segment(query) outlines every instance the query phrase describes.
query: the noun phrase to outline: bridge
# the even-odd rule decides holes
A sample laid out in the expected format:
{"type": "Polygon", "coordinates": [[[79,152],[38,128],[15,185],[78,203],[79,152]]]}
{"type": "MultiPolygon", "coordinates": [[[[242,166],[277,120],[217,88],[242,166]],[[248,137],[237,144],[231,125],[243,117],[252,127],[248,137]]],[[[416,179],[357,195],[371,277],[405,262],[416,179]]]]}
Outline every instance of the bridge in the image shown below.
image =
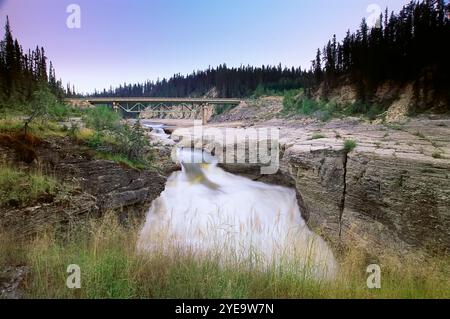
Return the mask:
{"type": "Polygon", "coordinates": [[[224,98],[169,98],[147,97],[100,97],[88,98],[80,98],[66,99],[65,102],[75,105],[86,103],[94,105],[104,104],[111,105],[115,110],[120,109],[127,113],[140,113],[149,109],[154,109],[155,112],[164,113],[173,112],[173,106],[181,107],[181,111],[191,111],[200,110],[201,117],[203,124],[206,124],[205,106],[210,105],[237,105],[241,103],[241,100],[224,98]]]}

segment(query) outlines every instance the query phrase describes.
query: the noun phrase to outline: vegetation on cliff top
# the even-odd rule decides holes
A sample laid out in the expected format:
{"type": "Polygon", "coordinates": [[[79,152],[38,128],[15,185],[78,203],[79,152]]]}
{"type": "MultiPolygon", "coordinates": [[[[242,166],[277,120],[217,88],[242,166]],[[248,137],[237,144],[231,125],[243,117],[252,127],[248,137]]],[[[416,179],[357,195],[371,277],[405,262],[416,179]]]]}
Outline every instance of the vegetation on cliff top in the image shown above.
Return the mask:
{"type": "Polygon", "coordinates": [[[69,187],[60,183],[54,178],[36,171],[30,172],[6,166],[0,166],[0,207],[23,208],[34,204],[38,202],[52,202],[56,196],[69,192],[69,187]]]}

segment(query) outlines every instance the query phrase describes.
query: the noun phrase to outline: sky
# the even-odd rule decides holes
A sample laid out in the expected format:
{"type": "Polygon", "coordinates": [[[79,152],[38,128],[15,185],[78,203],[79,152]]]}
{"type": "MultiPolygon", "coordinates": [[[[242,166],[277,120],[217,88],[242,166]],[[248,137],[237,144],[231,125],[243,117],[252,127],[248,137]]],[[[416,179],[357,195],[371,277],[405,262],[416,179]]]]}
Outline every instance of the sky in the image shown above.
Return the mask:
{"type": "Polygon", "coordinates": [[[49,59],[54,63],[58,78],[75,85],[78,92],[91,92],[126,82],[132,83],[172,76],[176,73],[184,74],[224,63],[231,67],[250,64],[255,66],[266,65],[301,66],[308,69],[317,49],[322,47],[335,33],[340,40],[344,37],[347,30],[355,31],[364,16],[369,22],[388,6],[390,11],[398,11],[410,0],[162,0],[0,0],[0,24],[4,25],[8,14],[14,35],[25,49],[43,46],[49,59]]]}

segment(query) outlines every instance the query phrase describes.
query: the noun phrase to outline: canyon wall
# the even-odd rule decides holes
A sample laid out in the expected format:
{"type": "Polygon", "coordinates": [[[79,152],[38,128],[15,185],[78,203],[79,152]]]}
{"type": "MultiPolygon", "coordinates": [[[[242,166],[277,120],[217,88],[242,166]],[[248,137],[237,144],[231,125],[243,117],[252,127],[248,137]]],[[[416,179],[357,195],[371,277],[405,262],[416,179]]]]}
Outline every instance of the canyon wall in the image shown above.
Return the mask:
{"type": "MultiPolygon", "coordinates": [[[[300,125],[285,120],[259,124],[254,127],[280,127],[280,167],[276,175],[262,175],[257,164],[227,163],[221,165],[228,171],[246,176],[252,179],[296,188],[303,217],[308,221],[309,225],[334,244],[368,247],[371,251],[405,253],[409,251],[450,251],[450,160],[446,154],[450,154],[450,120],[417,119],[398,127],[364,124],[351,120],[300,125]],[[358,144],[354,150],[344,150],[345,139],[353,139],[358,144]],[[320,132],[320,137],[313,137],[320,132]]],[[[223,128],[210,126],[205,128],[205,137],[202,141],[187,129],[174,131],[173,137],[179,140],[180,145],[190,146],[189,140],[192,136],[196,146],[212,151],[225,147],[229,150],[245,146],[246,137],[228,142],[208,138],[208,129],[218,130],[223,128]]]]}

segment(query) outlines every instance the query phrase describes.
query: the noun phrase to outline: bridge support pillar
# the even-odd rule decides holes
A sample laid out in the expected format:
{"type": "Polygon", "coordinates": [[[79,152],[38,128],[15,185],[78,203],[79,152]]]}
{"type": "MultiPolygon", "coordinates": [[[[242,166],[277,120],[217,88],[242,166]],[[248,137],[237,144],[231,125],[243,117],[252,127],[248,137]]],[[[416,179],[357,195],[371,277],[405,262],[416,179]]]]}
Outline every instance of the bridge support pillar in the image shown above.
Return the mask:
{"type": "Polygon", "coordinates": [[[206,105],[202,104],[200,106],[201,109],[201,113],[202,125],[206,125],[207,123],[205,108],[205,106],[206,105]]]}

